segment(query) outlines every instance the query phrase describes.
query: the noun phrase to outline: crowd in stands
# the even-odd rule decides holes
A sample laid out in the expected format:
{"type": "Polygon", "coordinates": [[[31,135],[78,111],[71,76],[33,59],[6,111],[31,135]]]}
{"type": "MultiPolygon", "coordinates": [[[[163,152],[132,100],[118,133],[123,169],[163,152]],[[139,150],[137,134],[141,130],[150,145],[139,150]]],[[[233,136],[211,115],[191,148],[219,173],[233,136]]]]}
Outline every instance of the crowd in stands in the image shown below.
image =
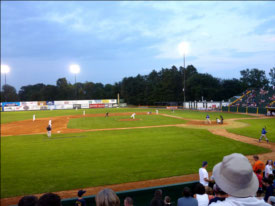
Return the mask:
{"type": "Polygon", "coordinates": [[[231,106],[246,107],[260,107],[262,108],[270,106],[270,105],[274,100],[275,102],[275,89],[271,88],[271,89],[266,90],[263,88],[259,89],[261,90],[257,90],[251,89],[253,90],[248,90],[243,93],[243,97],[238,101],[231,106]]]}
{"type": "MultiPolygon", "coordinates": [[[[188,187],[183,187],[182,196],[173,202],[169,196],[163,197],[163,191],[159,189],[155,191],[154,196],[148,205],[153,206],[237,206],[266,206],[275,205],[275,201],[274,190],[275,188],[273,170],[273,160],[268,160],[265,165],[256,154],[254,157],[254,163],[252,166],[249,161],[244,155],[237,153],[233,153],[233,154],[225,156],[222,161],[214,166],[213,171],[213,175],[209,178],[207,170],[208,163],[205,160],[199,170],[199,182],[195,187],[193,191],[188,187]]],[[[46,193],[39,198],[32,196],[25,196],[19,201],[18,206],[62,206],[61,199],[57,194],[51,193],[46,193]]],[[[96,206],[120,206],[120,199],[113,190],[107,188],[100,191],[95,198],[96,206]]],[[[82,197],[86,191],[80,189],[75,205],[78,206],[86,206],[85,200],[82,197]]],[[[133,206],[134,204],[132,197],[126,197],[123,202],[124,206],[133,206]]]]}

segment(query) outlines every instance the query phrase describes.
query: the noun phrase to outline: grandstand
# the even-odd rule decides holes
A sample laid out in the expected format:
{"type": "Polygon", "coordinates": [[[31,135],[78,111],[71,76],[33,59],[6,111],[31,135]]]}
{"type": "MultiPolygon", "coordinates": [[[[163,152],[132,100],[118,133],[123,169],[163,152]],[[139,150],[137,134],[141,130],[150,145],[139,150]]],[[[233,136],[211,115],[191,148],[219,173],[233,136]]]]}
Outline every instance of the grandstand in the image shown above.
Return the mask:
{"type": "Polygon", "coordinates": [[[264,108],[271,108],[272,105],[274,105],[275,97],[275,90],[271,88],[266,90],[264,89],[249,89],[244,92],[243,93],[240,97],[234,100],[229,106],[243,107],[252,107],[257,108],[255,107],[264,108]]]}

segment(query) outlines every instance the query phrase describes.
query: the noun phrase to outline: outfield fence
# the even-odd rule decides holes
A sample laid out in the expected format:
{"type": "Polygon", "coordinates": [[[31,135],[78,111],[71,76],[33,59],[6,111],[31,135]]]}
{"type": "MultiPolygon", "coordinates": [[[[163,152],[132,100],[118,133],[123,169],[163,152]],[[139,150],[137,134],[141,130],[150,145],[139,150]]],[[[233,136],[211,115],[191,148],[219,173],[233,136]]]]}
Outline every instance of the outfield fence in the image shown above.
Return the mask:
{"type": "Polygon", "coordinates": [[[267,114],[269,110],[268,108],[254,107],[245,107],[229,106],[224,106],[226,107],[222,107],[222,111],[225,112],[230,112],[243,113],[260,114],[267,114]]]}
{"type": "MultiPolygon", "coordinates": [[[[197,181],[194,181],[190,182],[186,182],[184,183],[167,185],[163,186],[151,187],[140,189],[131,190],[116,192],[116,193],[120,199],[120,205],[123,206],[123,202],[126,197],[131,197],[133,200],[135,206],[149,206],[151,201],[154,196],[154,192],[158,189],[162,189],[163,193],[163,199],[165,196],[169,196],[173,205],[176,205],[177,201],[177,199],[183,196],[182,192],[184,187],[189,187],[193,192],[195,185],[199,182],[197,181]]],[[[63,199],[62,202],[62,206],[75,206],[75,203],[77,199],[77,197],[75,198],[63,199]]],[[[88,196],[84,197],[85,200],[87,204],[87,206],[94,206],[96,205],[95,200],[95,195],[91,195],[93,196],[88,196]]]]}

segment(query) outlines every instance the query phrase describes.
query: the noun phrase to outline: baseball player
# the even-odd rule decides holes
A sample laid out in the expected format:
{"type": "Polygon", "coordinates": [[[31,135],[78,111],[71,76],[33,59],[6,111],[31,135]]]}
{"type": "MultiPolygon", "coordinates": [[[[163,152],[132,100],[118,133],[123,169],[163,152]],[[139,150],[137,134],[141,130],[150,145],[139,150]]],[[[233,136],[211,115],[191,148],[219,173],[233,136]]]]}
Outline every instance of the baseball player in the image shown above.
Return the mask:
{"type": "Polygon", "coordinates": [[[83,116],[85,116],[85,109],[83,112],[83,116]]]}
{"type": "Polygon", "coordinates": [[[224,119],[222,115],[220,115],[221,124],[223,124],[223,121],[224,119]]]}
{"type": "Polygon", "coordinates": [[[159,112],[157,108],[156,113],[158,116],[158,112],[159,112]]]}
{"type": "Polygon", "coordinates": [[[135,119],[136,112],[135,114],[134,112],[131,116],[132,119],[135,119]]]}
{"type": "Polygon", "coordinates": [[[49,120],[48,126],[49,125],[51,128],[52,126],[52,120],[49,120]]]}
{"type": "Polygon", "coordinates": [[[262,128],[261,135],[259,139],[259,143],[261,141],[264,136],[265,138],[265,139],[267,142],[268,144],[269,141],[266,136],[267,130],[266,132],[265,128],[262,128]]]}
{"type": "Polygon", "coordinates": [[[52,128],[49,124],[46,129],[47,129],[47,136],[50,137],[51,137],[51,132],[52,128]]]}
{"type": "Polygon", "coordinates": [[[105,118],[108,117],[109,117],[109,113],[107,112],[106,111],[105,118]]]}
{"type": "Polygon", "coordinates": [[[35,121],[35,114],[33,114],[33,121],[35,121]]]}
{"type": "Polygon", "coordinates": [[[211,124],[210,116],[207,114],[206,119],[206,123],[211,124]]]}
{"type": "Polygon", "coordinates": [[[217,124],[221,124],[221,120],[218,118],[216,118],[216,122],[217,124]]]}

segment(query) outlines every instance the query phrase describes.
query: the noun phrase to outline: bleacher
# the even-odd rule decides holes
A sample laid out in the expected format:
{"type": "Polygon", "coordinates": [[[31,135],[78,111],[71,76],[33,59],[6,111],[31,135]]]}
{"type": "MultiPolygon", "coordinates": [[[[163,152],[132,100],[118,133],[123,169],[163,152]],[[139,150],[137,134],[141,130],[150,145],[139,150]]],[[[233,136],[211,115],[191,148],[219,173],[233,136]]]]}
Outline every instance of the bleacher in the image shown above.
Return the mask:
{"type": "Polygon", "coordinates": [[[274,104],[275,98],[275,90],[271,88],[267,90],[261,89],[255,90],[257,89],[252,89],[246,90],[242,95],[241,93],[240,97],[231,103],[230,106],[243,107],[265,108],[269,107],[274,104]]]}

